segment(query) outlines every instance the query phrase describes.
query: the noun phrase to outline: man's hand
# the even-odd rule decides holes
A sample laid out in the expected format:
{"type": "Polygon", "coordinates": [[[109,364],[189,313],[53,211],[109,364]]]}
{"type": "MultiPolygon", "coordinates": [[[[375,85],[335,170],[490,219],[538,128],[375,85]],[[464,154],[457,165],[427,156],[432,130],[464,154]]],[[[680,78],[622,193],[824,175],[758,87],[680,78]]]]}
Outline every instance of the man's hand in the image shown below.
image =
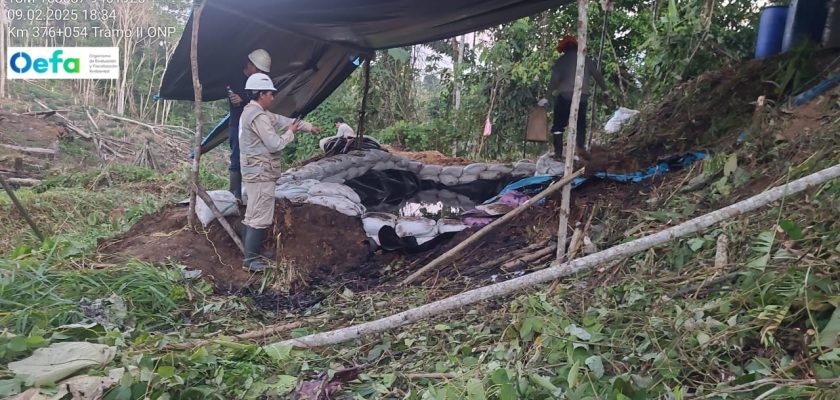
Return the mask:
{"type": "Polygon", "coordinates": [[[300,120],[296,120],[286,128],[288,130],[294,133],[300,130],[302,124],[300,120]]]}
{"type": "Polygon", "coordinates": [[[238,106],[242,101],[241,97],[234,93],[230,93],[228,97],[229,97],[230,102],[234,105],[238,106]]]}
{"type": "Polygon", "coordinates": [[[311,131],[311,133],[316,134],[320,134],[321,132],[321,128],[313,125],[311,131]]]}

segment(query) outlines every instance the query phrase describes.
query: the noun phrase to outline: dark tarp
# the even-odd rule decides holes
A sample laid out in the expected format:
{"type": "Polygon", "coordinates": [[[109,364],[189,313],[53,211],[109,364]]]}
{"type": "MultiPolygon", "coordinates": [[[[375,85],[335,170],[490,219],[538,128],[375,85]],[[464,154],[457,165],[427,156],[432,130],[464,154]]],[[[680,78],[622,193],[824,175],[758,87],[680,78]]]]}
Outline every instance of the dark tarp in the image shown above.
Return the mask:
{"type": "MultiPolygon", "coordinates": [[[[251,0],[205,0],[198,38],[198,60],[203,100],[210,101],[226,98],[225,86],[233,79],[243,79],[241,72],[248,53],[257,48],[265,48],[272,56],[271,74],[279,90],[271,111],[294,117],[310,112],[332,93],[355,69],[357,58],[372,55],[375,50],[417,44],[455,36],[504,23],[570,2],[569,0],[251,0]]],[[[160,91],[160,98],[174,100],[194,100],[189,53],[192,22],[191,17],[165,71],[160,91]]]]}

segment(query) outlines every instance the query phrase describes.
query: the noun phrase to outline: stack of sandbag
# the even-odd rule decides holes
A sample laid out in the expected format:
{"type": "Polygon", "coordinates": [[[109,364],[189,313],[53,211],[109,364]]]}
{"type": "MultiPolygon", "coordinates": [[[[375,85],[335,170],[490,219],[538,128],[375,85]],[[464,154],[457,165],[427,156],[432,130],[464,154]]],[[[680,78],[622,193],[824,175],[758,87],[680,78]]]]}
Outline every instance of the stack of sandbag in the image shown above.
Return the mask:
{"type": "Polygon", "coordinates": [[[304,180],[292,180],[278,185],[275,190],[275,197],[278,199],[287,199],[292,202],[315,204],[333,209],[343,214],[353,216],[360,216],[365,213],[365,209],[358,195],[349,187],[343,184],[322,182],[312,179],[304,180]]]}
{"type": "Polygon", "coordinates": [[[307,179],[303,180],[292,180],[282,184],[277,185],[275,192],[275,198],[280,199],[287,199],[292,202],[303,203],[309,198],[309,189],[316,185],[320,184],[320,181],[313,179],[307,179]]]}
{"type": "Polygon", "coordinates": [[[536,170],[533,176],[561,176],[564,174],[565,166],[564,162],[554,160],[551,153],[546,153],[538,159],[536,166],[536,170]]]}
{"type": "MultiPolygon", "coordinates": [[[[217,209],[221,212],[222,216],[234,216],[239,215],[239,210],[237,200],[231,192],[226,190],[216,190],[207,192],[217,209]]],[[[196,208],[196,213],[200,222],[206,227],[211,222],[215,219],[212,211],[201,198],[197,197],[196,208]]]]}
{"type": "Polygon", "coordinates": [[[536,169],[536,164],[526,161],[521,161],[512,165],[504,164],[497,164],[475,163],[464,166],[455,165],[451,166],[427,165],[423,165],[419,172],[417,173],[420,179],[438,182],[446,186],[453,186],[463,184],[468,184],[478,180],[500,180],[512,177],[517,177],[532,176],[536,169]]]}

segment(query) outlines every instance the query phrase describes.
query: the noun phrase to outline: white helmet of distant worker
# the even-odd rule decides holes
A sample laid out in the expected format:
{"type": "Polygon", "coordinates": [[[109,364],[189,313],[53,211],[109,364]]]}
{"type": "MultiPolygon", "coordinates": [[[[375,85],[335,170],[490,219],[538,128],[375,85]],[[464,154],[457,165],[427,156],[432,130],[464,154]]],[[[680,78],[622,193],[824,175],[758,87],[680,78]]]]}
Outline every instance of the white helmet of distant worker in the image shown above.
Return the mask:
{"type": "Polygon", "coordinates": [[[262,72],[266,73],[270,72],[271,62],[271,58],[269,54],[266,50],[262,49],[256,49],[249,54],[248,58],[254,65],[258,69],[262,72]]]}
{"type": "Polygon", "coordinates": [[[245,86],[246,90],[262,91],[267,90],[274,91],[278,91],[274,86],[272,81],[268,75],[261,73],[256,73],[249,76],[247,80],[245,86]]]}

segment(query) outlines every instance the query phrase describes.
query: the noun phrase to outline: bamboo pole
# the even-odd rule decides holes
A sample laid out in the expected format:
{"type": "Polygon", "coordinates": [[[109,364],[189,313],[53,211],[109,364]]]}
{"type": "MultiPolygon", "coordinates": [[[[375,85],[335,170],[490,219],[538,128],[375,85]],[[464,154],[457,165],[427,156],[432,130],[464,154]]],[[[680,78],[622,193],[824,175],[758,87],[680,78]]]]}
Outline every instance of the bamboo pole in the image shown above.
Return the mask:
{"type": "Polygon", "coordinates": [[[32,230],[38,239],[42,242],[44,241],[44,237],[41,232],[37,227],[34,221],[28,212],[16,196],[14,192],[4,177],[0,174],[0,183],[10,198],[32,230]]]}
{"type": "Polygon", "coordinates": [[[409,284],[428,271],[432,269],[440,266],[444,263],[449,261],[456,255],[470,245],[478,241],[496,228],[513,219],[520,214],[542,199],[553,193],[561,187],[583,173],[583,168],[574,173],[566,176],[562,179],[552,184],[547,188],[526,202],[515,209],[484,227],[461,243],[443,254],[428,264],[418,270],[402,281],[399,285],[404,286],[409,284]]]}
{"type": "MultiPolygon", "coordinates": [[[[202,112],[201,106],[202,102],[202,87],[200,82],[198,73],[197,48],[199,23],[204,4],[204,0],[194,0],[193,5],[193,13],[190,54],[192,78],[195,101],[195,115],[194,151],[191,169],[190,201],[188,215],[188,225],[192,228],[197,227],[195,210],[196,204],[196,193],[198,189],[199,177],[199,170],[201,154],[202,112]]],[[[207,206],[212,207],[212,201],[210,201],[207,206]]]]}
{"type": "Polygon", "coordinates": [[[475,289],[386,317],[377,320],[335,330],[283,341],[278,344],[300,347],[316,347],[336,344],[392,329],[451,311],[492,298],[511,294],[515,292],[618,260],[684,236],[702,231],[716,224],[757,209],[788,196],[822,184],[830,180],[840,177],[840,163],[781,186],[776,187],[747,199],[664,230],[566,263],[553,262],[551,267],[503,282],[475,289]]]}
{"type": "MultiPolygon", "coordinates": [[[[575,81],[567,128],[564,175],[567,176],[572,172],[576,145],[577,125],[580,103],[584,81],[584,76],[586,56],[587,14],[589,0],[578,0],[578,41],[576,65],[575,81]]],[[[570,210],[571,184],[567,184],[563,189],[562,194],[560,216],[558,226],[558,242],[556,258],[559,263],[566,259],[566,250],[565,246],[568,228],[568,221],[570,210]]]]}

